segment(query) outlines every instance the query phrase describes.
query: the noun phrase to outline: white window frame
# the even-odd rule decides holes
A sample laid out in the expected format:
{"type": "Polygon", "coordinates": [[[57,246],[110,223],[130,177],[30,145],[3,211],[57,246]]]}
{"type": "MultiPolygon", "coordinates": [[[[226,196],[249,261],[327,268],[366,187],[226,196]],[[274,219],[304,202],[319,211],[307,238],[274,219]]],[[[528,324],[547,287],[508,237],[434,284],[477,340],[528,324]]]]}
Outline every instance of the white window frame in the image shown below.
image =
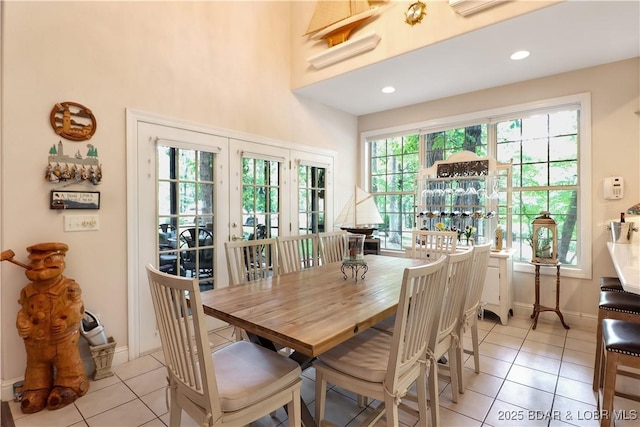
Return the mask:
{"type": "MultiPolygon", "coordinates": [[[[544,112],[577,106],[580,110],[578,157],[579,179],[578,233],[579,239],[578,249],[580,256],[580,263],[575,266],[564,266],[561,272],[561,276],[588,279],[592,279],[592,232],[591,228],[592,218],[591,150],[591,94],[589,92],[501,107],[465,114],[440,118],[398,126],[362,132],[360,136],[362,181],[367,189],[370,183],[369,141],[401,135],[430,133],[458,127],[463,127],[480,123],[486,123],[492,125],[500,121],[529,114],[536,111],[544,112]]],[[[534,273],[534,267],[528,262],[514,262],[514,271],[534,273]]],[[[495,147],[491,142],[488,146],[488,155],[495,157],[495,147]]],[[[421,156],[420,161],[425,161],[421,156]]]]}

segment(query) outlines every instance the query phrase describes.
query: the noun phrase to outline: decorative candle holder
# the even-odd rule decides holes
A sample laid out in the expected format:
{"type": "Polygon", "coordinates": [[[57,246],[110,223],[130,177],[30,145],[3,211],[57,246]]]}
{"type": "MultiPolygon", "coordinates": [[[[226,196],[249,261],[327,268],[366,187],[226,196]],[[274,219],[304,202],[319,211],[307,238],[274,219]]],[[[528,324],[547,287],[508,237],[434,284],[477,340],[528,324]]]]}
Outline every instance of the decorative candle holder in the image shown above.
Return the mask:
{"type": "Polygon", "coordinates": [[[364,259],[364,247],[365,235],[359,234],[348,233],[343,236],[343,259],[341,268],[345,281],[348,276],[345,270],[350,268],[351,272],[351,275],[357,283],[359,273],[360,274],[360,278],[364,280],[368,267],[364,259]]]}

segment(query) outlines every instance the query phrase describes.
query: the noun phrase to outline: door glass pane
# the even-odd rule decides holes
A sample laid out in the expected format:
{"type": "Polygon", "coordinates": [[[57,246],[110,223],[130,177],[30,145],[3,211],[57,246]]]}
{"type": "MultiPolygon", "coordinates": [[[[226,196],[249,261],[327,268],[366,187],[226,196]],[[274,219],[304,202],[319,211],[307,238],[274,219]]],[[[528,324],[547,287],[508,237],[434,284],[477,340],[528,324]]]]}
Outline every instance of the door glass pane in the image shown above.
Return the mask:
{"type": "Polygon", "coordinates": [[[201,290],[212,289],[215,285],[214,262],[215,248],[213,234],[215,228],[214,181],[214,168],[215,154],[201,151],[183,149],[166,146],[157,146],[158,180],[157,184],[158,200],[158,263],[160,270],[169,274],[198,278],[201,290]]]}
{"type": "Polygon", "coordinates": [[[299,165],[298,170],[298,207],[299,211],[298,228],[298,235],[325,232],[325,203],[324,199],[326,192],[326,168],[307,165],[299,165]]]}
{"type": "Polygon", "coordinates": [[[280,189],[279,176],[279,162],[270,160],[242,158],[243,179],[242,198],[243,234],[243,240],[264,239],[278,236],[280,215],[279,208],[280,189]]]}

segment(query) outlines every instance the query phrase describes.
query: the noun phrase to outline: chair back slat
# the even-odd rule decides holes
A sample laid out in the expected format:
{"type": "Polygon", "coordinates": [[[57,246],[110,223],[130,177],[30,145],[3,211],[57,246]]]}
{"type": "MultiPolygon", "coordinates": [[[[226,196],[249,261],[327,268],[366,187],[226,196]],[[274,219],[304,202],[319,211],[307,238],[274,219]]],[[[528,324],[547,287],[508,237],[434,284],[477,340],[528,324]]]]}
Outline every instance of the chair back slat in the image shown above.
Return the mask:
{"type": "Polygon", "coordinates": [[[320,255],[322,264],[325,264],[342,261],[344,248],[343,237],[348,233],[342,229],[341,231],[327,232],[319,233],[320,255]]]}
{"type": "Polygon", "coordinates": [[[278,236],[277,239],[279,263],[281,273],[288,273],[302,270],[320,265],[318,234],[305,234],[307,235],[289,236],[278,236]]]}
{"type": "Polygon", "coordinates": [[[228,271],[231,284],[234,285],[245,283],[271,276],[278,272],[277,262],[277,246],[275,237],[268,239],[225,242],[225,247],[228,271]]]}
{"type": "Polygon", "coordinates": [[[457,233],[453,231],[412,230],[412,248],[411,257],[417,259],[434,260],[438,258],[443,254],[455,253],[457,242],[457,233]]]}
{"type": "Polygon", "coordinates": [[[158,271],[150,265],[146,267],[154,309],[170,383],[178,388],[178,393],[188,397],[190,401],[211,413],[214,419],[221,417],[221,410],[213,365],[209,348],[199,287],[197,279],[170,275],[158,271]]]}
{"type": "Polygon", "coordinates": [[[447,281],[448,257],[444,256],[431,263],[421,266],[405,269],[395,321],[386,381],[392,391],[396,389],[394,385],[408,369],[415,369],[417,360],[426,360],[427,349],[430,341],[436,335],[432,332],[437,326],[440,313],[440,307],[447,281]]]}
{"type": "Polygon", "coordinates": [[[448,280],[443,301],[439,329],[439,336],[440,338],[453,333],[457,326],[469,287],[469,276],[473,259],[473,246],[470,250],[449,255],[449,267],[448,280]]]}
{"type": "Polygon", "coordinates": [[[474,247],[473,258],[470,275],[470,288],[467,294],[464,306],[464,316],[476,315],[483,292],[490,255],[491,247],[491,242],[483,245],[478,245],[474,247]]]}

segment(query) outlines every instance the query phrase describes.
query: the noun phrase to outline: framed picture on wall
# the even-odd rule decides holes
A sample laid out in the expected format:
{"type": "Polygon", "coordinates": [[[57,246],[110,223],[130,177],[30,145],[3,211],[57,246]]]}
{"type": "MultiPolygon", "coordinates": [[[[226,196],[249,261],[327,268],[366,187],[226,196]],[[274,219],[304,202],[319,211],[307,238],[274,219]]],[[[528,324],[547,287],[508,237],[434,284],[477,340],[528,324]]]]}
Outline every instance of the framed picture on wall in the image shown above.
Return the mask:
{"type": "Polygon", "coordinates": [[[72,191],[52,190],[50,197],[50,209],[100,209],[100,192],[82,191],[72,191]]]}

